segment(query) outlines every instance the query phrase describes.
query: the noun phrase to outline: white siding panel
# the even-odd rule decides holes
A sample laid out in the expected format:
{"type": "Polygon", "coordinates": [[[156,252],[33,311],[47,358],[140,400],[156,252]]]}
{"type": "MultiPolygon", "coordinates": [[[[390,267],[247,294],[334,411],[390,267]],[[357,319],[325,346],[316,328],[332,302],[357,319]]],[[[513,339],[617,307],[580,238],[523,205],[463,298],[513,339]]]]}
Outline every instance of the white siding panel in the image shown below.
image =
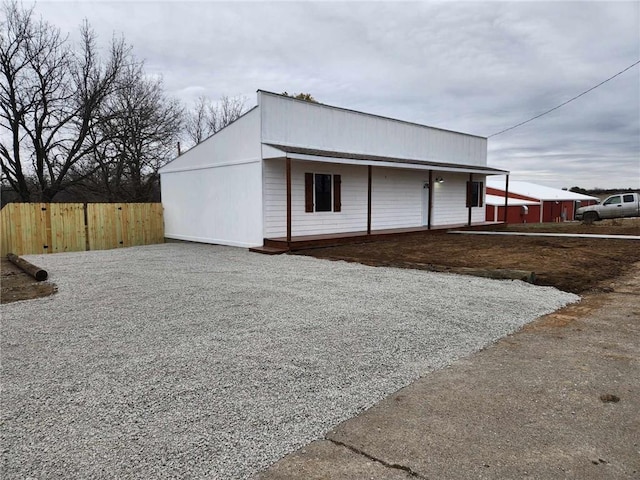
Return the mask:
{"type": "MultiPolygon", "coordinates": [[[[292,160],[292,236],[365,231],[367,226],[367,167],[311,162],[303,162],[292,160]],[[306,213],[304,206],[304,176],[305,172],[337,174],[342,175],[342,212],[322,212],[306,213]]],[[[372,171],[372,230],[415,227],[422,226],[423,183],[428,181],[428,172],[424,171],[374,167],[372,171]]],[[[286,236],[286,184],[284,159],[273,159],[264,161],[263,175],[264,181],[264,234],[266,238],[282,237],[286,236]]],[[[442,176],[446,182],[434,185],[432,226],[442,225],[465,224],[468,219],[468,210],[466,206],[466,184],[469,175],[435,172],[433,177],[442,176]]],[[[484,222],[484,207],[472,208],[472,222],[484,222]]],[[[483,177],[473,177],[478,181],[483,181],[483,177]]]]}
{"type": "Polygon", "coordinates": [[[228,126],[189,150],[162,168],[161,173],[201,168],[215,165],[240,163],[255,160],[261,158],[260,127],[260,114],[259,109],[255,108],[228,126]]]}
{"type": "Polygon", "coordinates": [[[486,166],[487,160],[487,140],[484,138],[413,124],[308,102],[299,101],[259,91],[259,104],[262,117],[262,142],[316,149],[443,162],[467,165],[486,166]]]}
{"type": "Polygon", "coordinates": [[[285,159],[278,159],[276,160],[267,160],[263,161],[263,183],[264,187],[263,194],[264,228],[264,237],[266,238],[286,236],[286,194],[285,159]]]}
{"type": "Polygon", "coordinates": [[[263,245],[262,208],[262,183],[261,162],[259,160],[252,163],[161,174],[162,200],[164,210],[165,236],[169,238],[246,247],[263,245]]]}
{"type": "MultiPolygon", "coordinates": [[[[292,161],[292,236],[365,231],[367,224],[367,167],[314,162],[306,162],[292,161]],[[305,212],[305,190],[304,173],[341,174],[341,212],[305,212]]],[[[264,161],[264,236],[269,238],[286,236],[286,183],[284,158],[264,161]]]]}
{"type": "MultiPolygon", "coordinates": [[[[434,177],[439,176],[445,179],[443,183],[434,183],[432,222],[433,226],[464,224],[468,223],[468,209],[466,206],[466,191],[469,175],[444,172],[434,172],[434,177]]],[[[485,207],[472,207],[472,222],[483,222],[485,218],[485,207]]],[[[480,181],[485,182],[484,176],[474,175],[474,181],[480,181]]]]}
{"type": "Polygon", "coordinates": [[[422,199],[423,183],[428,180],[428,171],[409,170],[386,168],[374,168],[372,175],[372,230],[395,228],[416,227],[422,225],[422,199]]]}

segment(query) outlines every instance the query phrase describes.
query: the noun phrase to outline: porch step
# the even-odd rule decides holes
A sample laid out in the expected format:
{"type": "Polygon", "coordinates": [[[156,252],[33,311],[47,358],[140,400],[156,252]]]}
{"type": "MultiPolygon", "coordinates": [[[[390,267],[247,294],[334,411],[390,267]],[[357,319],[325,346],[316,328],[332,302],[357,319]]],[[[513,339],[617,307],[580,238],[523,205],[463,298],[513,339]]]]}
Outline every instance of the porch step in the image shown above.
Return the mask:
{"type": "Polygon", "coordinates": [[[289,250],[287,248],[275,247],[263,246],[259,246],[261,247],[253,247],[249,248],[249,251],[268,255],[278,255],[284,253],[285,253],[289,250]]]}
{"type": "Polygon", "coordinates": [[[277,240],[265,238],[263,240],[263,248],[273,248],[283,250],[287,250],[288,252],[289,248],[288,243],[284,240],[277,240]]]}

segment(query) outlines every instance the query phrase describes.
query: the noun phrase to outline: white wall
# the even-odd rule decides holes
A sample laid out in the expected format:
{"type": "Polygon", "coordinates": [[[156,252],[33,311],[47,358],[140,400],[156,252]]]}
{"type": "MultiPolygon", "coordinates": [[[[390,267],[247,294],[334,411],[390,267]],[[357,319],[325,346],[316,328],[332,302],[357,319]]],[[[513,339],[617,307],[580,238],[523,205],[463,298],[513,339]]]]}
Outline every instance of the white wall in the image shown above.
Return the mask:
{"type": "MultiPolygon", "coordinates": [[[[423,184],[428,181],[428,171],[395,169],[391,168],[378,168],[374,167],[372,179],[372,229],[382,229],[412,227],[422,225],[422,198],[423,184]]],[[[466,191],[469,174],[433,171],[433,177],[434,181],[432,197],[433,206],[431,223],[433,227],[461,224],[466,224],[468,220],[468,209],[466,205],[466,191]],[[444,179],[444,183],[435,183],[436,176],[444,179]]],[[[485,207],[473,207],[472,212],[472,223],[485,221],[485,207]]],[[[474,175],[474,181],[485,181],[484,176],[474,175]]]]}
{"type": "Polygon", "coordinates": [[[245,247],[263,245],[261,209],[262,211],[262,184],[261,166],[259,160],[252,163],[186,171],[162,175],[161,182],[165,224],[165,236],[168,238],[245,247]]]}
{"type": "Polygon", "coordinates": [[[262,174],[259,113],[258,109],[254,109],[235,122],[160,169],[161,179],[162,202],[164,209],[165,236],[169,238],[246,247],[263,245],[262,198],[262,174]]]}
{"type": "MultiPolygon", "coordinates": [[[[361,231],[366,231],[367,225],[367,167],[313,162],[292,161],[292,236],[361,231]],[[341,174],[341,212],[305,212],[305,179],[303,175],[307,173],[341,174]]],[[[264,233],[267,238],[286,236],[286,184],[284,159],[265,160],[263,169],[264,181],[264,233]]]]}
{"type": "MultiPolygon", "coordinates": [[[[365,231],[367,227],[367,167],[292,160],[292,236],[365,231]],[[341,174],[342,212],[305,212],[304,176],[305,172],[341,174]]],[[[372,174],[372,229],[382,229],[422,226],[422,185],[428,178],[428,171],[373,167],[372,174]]],[[[286,236],[286,184],[284,159],[273,159],[264,161],[263,173],[264,181],[264,234],[266,238],[282,237],[286,236]]],[[[468,210],[466,206],[466,190],[467,174],[459,174],[434,172],[434,177],[443,176],[445,183],[434,185],[432,226],[459,224],[467,224],[468,210]]],[[[484,207],[472,208],[472,222],[484,222],[484,207]]],[[[475,181],[485,181],[482,176],[474,176],[475,181]]]]}
{"type": "Polygon", "coordinates": [[[254,161],[261,158],[260,129],[260,113],[258,108],[254,108],[237,120],[212,136],[187,151],[160,169],[161,174],[169,172],[179,171],[229,163],[240,163],[248,161],[254,161]]]}
{"type": "MultiPolygon", "coordinates": [[[[444,178],[444,183],[434,183],[432,221],[432,225],[447,225],[466,224],[468,220],[468,209],[466,206],[466,194],[467,182],[469,179],[469,174],[464,174],[445,172],[434,172],[434,180],[436,176],[444,178]]],[[[485,207],[472,207],[472,223],[485,221],[485,207]]],[[[480,175],[474,175],[473,180],[485,183],[486,189],[486,180],[484,176],[480,175]]]]}
{"type": "Polygon", "coordinates": [[[259,91],[258,99],[262,120],[262,142],[334,151],[453,163],[465,165],[486,166],[487,160],[487,140],[482,138],[341,109],[292,99],[259,91]]]}
{"type": "Polygon", "coordinates": [[[428,180],[428,171],[410,170],[372,167],[372,229],[384,229],[422,226],[422,203],[423,183],[428,180]]]}

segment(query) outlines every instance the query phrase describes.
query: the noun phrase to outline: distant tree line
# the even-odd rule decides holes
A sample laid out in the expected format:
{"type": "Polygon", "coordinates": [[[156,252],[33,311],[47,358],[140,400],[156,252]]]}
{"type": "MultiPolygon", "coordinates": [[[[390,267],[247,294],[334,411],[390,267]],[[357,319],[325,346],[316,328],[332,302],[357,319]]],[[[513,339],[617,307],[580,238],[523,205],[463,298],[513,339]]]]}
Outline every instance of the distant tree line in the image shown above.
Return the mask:
{"type": "Polygon", "coordinates": [[[631,192],[640,192],[639,190],[634,189],[630,188],[610,189],[606,189],[597,187],[591,189],[587,189],[575,186],[568,189],[569,191],[586,195],[598,196],[599,195],[606,195],[618,193],[631,192]]]}
{"type": "Polygon", "coordinates": [[[137,59],[123,38],[113,38],[103,55],[95,33],[86,20],[80,28],[79,42],[73,42],[56,27],[36,17],[33,8],[25,8],[15,0],[3,2],[0,14],[0,149],[2,201],[105,201],[142,202],[159,200],[159,168],[177,155],[180,141],[186,147],[193,146],[238,118],[245,110],[245,98],[224,96],[217,104],[204,97],[199,98],[193,108],[186,108],[165,93],[162,79],[146,73],[143,60],[137,59]]]}

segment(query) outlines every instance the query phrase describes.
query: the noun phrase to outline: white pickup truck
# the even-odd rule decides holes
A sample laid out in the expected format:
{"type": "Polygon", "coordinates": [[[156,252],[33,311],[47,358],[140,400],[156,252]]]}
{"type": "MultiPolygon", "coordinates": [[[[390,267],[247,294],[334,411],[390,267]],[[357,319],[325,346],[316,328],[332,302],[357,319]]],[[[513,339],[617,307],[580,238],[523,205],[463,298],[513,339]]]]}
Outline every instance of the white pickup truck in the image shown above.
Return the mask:
{"type": "Polygon", "coordinates": [[[582,207],[576,210],[575,218],[587,222],[591,222],[609,218],[636,217],[640,216],[640,194],[636,193],[620,193],[608,197],[602,202],[598,204],[582,207]]]}

